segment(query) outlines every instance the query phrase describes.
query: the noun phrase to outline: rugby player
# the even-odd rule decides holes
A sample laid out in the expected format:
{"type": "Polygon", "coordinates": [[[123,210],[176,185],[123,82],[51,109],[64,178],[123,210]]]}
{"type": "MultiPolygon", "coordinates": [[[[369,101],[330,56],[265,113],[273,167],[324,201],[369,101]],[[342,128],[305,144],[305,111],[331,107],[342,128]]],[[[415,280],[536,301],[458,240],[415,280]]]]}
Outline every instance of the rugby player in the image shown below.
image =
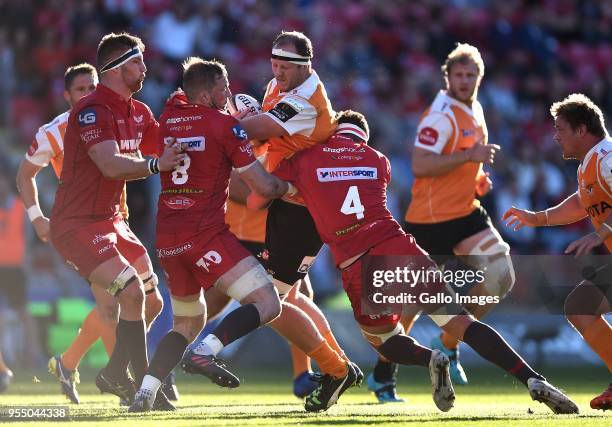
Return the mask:
{"type": "MultiPolygon", "coordinates": [[[[595,231],[571,243],[565,250],[566,254],[584,255],[603,243],[608,251],[612,251],[612,148],[612,139],[607,133],[601,109],[583,94],[571,94],[562,101],[554,103],[550,110],[555,126],[554,141],[560,145],[564,159],[574,159],[580,161],[577,172],[578,190],[560,203],[543,211],[534,212],[512,207],[502,217],[512,229],[517,230],[525,226],[553,226],[573,223],[589,216],[595,231]]],[[[612,311],[612,263],[607,263],[582,282],[570,293],[565,302],[565,313],[568,320],[612,372],[612,328],[603,315],[612,311]]],[[[604,410],[612,408],[612,381],[605,391],[590,401],[591,408],[604,410]]]]}
{"type": "MultiPolygon", "coordinates": [[[[115,334],[116,342],[108,364],[96,377],[96,385],[104,392],[110,392],[131,403],[135,392],[135,385],[127,373],[127,367],[130,362],[135,374],[136,384],[140,385],[147,367],[146,328],[143,315],[145,292],[158,303],[153,311],[157,315],[162,307],[162,301],[156,286],[158,281],[145,248],[130,230],[121,213],[120,208],[126,180],[145,178],[161,171],[171,170],[178,165],[182,156],[175,147],[168,147],[159,158],[142,159],[139,149],[140,145],[156,144],[158,125],[149,108],[139,101],[132,99],[132,95],[141,89],[146,70],[143,60],[144,45],[140,39],[127,33],[116,34],[111,33],[104,36],[98,45],[97,60],[101,81],[93,92],[78,101],[69,114],[64,137],[64,156],[59,185],[50,219],[50,240],[59,253],[90,283],[94,294],[107,292],[119,302],[120,312],[115,334]]],[[[161,393],[158,409],[174,409],[161,393]]]]}
{"type": "Polygon", "coordinates": [[[182,366],[187,372],[204,374],[221,386],[237,387],[240,381],[225,368],[216,356],[225,346],[267,323],[305,350],[314,342],[314,354],[322,369],[341,380],[337,388],[352,385],[355,380],[354,369],[327,345],[328,359],[318,356],[326,344],[313,323],[298,309],[288,304],[282,304],[293,323],[306,325],[305,330],[278,328],[273,320],[282,312],[277,291],[262,266],[229,230],[224,220],[230,175],[233,167],[251,189],[275,198],[284,195],[290,187],[266,172],[254,155],[247,135],[236,119],[223,111],[230,95],[227,73],[222,63],[190,57],[184,64],[183,81],[185,95],[177,94],[171,98],[161,118],[162,125],[161,136],[165,140],[170,137],[183,146],[187,156],[173,172],[162,174],[162,190],[158,205],[157,250],[160,261],[167,275],[172,298],[174,327],[162,340],[130,411],[145,412],[152,408],[160,382],[179,361],[189,343],[195,339],[205,324],[206,306],[200,290],[214,288],[240,302],[241,306],[227,315],[214,330],[183,358],[182,366]]]}
{"type": "MultiPolygon", "coordinates": [[[[484,63],[477,48],[467,44],[459,44],[447,57],[442,69],[446,85],[423,115],[419,123],[413,152],[412,167],[415,178],[412,189],[412,198],[406,213],[404,230],[414,236],[419,245],[441,266],[454,255],[468,255],[462,259],[469,264],[461,268],[475,268],[485,272],[485,281],[461,290],[472,296],[497,296],[502,298],[509,293],[514,283],[514,271],[509,254],[509,247],[492,224],[488,214],[475,196],[483,196],[493,187],[488,172],[483,172],[483,165],[491,165],[500,146],[488,143],[488,135],[482,107],[476,98],[484,73],[484,63]]],[[[380,402],[396,401],[395,389],[397,366],[380,358],[373,372],[368,377],[368,386],[376,395],[380,402]]],[[[467,385],[467,378],[459,360],[459,341],[447,333],[443,332],[432,340],[431,346],[444,352],[451,360],[451,376],[455,384],[467,385]]],[[[496,304],[470,304],[465,307],[475,318],[480,319],[493,308],[496,304]]],[[[408,314],[402,319],[407,335],[413,326],[416,315],[408,314]]]]}
{"type": "MultiPolygon", "coordinates": [[[[312,66],[313,48],[310,39],[300,31],[280,32],[272,43],[271,66],[274,77],[267,86],[262,105],[263,113],[244,118],[240,123],[252,140],[267,141],[268,147],[265,163],[267,171],[273,171],[281,160],[305,148],[324,142],[335,131],[334,113],[323,83],[312,66]]],[[[267,268],[281,296],[287,295],[288,301],[300,308],[311,318],[328,344],[347,360],[335,338],[327,321],[318,307],[312,302],[310,282],[305,278],[322,245],[311,217],[300,198],[286,196],[273,202],[269,209],[267,218],[264,256],[267,268]],[[290,292],[295,285],[299,285],[302,292],[290,292]]],[[[298,377],[309,370],[309,362],[298,352],[293,352],[293,361],[298,377]]],[[[285,324],[287,328],[295,327],[282,314],[275,324],[285,324]]],[[[363,375],[358,369],[357,375],[359,384],[363,375]]]]}
{"type": "MultiPolygon", "coordinates": [[[[453,406],[455,397],[449,374],[449,358],[440,350],[423,347],[403,332],[398,313],[371,315],[362,313],[362,293],[365,285],[362,281],[362,264],[368,262],[367,256],[391,257],[401,255],[410,256],[424,268],[435,268],[435,264],[417,244],[413,236],[405,234],[386,207],[386,189],[390,179],[390,163],[384,155],[368,146],[369,128],[363,115],[349,110],[339,114],[337,132],[325,143],[302,151],[283,161],[273,174],[294,185],[302,196],[314,220],[321,237],[329,246],[337,266],[342,272],[343,286],[352,304],[354,315],[368,341],[380,354],[393,363],[429,367],[435,403],[440,410],[447,411],[453,406]]],[[[578,409],[574,402],[550,384],[518,355],[495,330],[479,321],[456,305],[420,305],[438,326],[457,339],[464,341],[485,359],[495,364],[517,379],[527,387],[532,398],[546,404],[556,413],[577,413],[578,409]]],[[[414,288],[418,292],[449,293],[443,281],[423,282],[414,288]]],[[[265,205],[269,200],[252,192],[247,202],[248,207],[256,208],[265,205]]],[[[320,389],[316,389],[306,400],[316,398],[320,389]]],[[[393,267],[393,258],[387,258],[393,267]]]]}

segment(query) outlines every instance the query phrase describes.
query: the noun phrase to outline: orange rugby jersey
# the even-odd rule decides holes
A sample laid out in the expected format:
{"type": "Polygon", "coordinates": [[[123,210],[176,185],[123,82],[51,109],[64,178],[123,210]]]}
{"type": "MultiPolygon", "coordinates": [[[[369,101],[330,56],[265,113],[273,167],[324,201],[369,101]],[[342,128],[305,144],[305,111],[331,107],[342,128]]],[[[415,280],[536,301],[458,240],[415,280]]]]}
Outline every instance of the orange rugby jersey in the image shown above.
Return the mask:
{"type": "MultiPolygon", "coordinates": [[[[468,215],[481,204],[475,197],[475,188],[477,179],[482,172],[482,163],[466,162],[443,175],[415,178],[412,188],[412,199],[405,215],[406,221],[416,223],[436,223],[455,219],[468,215]]],[[[469,148],[479,141],[486,144],[488,136],[482,106],[475,100],[471,108],[447,95],[446,91],[440,91],[430,107],[424,112],[417,129],[417,135],[414,146],[437,154],[446,155],[469,148]]]]}
{"type": "Polygon", "coordinates": [[[280,92],[275,79],[271,80],[267,87],[262,106],[263,111],[288,132],[289,136],[270,138],[266,167],[269,172],[273,171],[284,158],[288,158],[296,152],[326,141],[335,131],[337,124],[335,120],[335,115],[325,89],[316,72],[313,71],[310,77],[303,84],[288,92],[280,92]]]}
{"type": "MultiPolygon", "coordinates": [[[[267,210],[249,210],[246,206],[228,199],[227,204],[225,219],[230,228],[230,231],[240,240],[261,243],[265,243],[265,234],[267,214],[267,210]]],[[[264,162],[267,144],[257,146],[253,146],[254,153],[260,161],[264,162]]]]}
{"type": "MultiPolygon", "coordinates": [[[[595,229],[598,229],[612,212],[612,138],[606,137],[596,145],[589,151],[580,165],[577,172],[578,184],[578,191],[580,202],[588,214],[595,229]]],[[[610,252],[612,252],[612,235],[606,239],[604,243],[610,252]]]]}
{"type": "MultiPolygon", "coordinates": [[[[66,131],[68,119],[70,115],[70,109],[54,118],[52,121],[40,127],[33,141],[24,157],[31,163],[40,167],[46,167],[50,163],[58,179],[61,174],[64,156],[64,136],[66,131]]],[[[125,186],[122,196],[120,209],[125,219],[129,217],[126,199],[127,194],[125,186]]]]}
{"type": "Polygon", "coordinates": [[[40,167],[46,167],[50,162],[57,177],[60,177],[63,161],[63,141],[69,115],[71,111],[66,111],[56,117],[50,122],[40,127],[28,151],[25,156],[28,161],[40,167]]]}

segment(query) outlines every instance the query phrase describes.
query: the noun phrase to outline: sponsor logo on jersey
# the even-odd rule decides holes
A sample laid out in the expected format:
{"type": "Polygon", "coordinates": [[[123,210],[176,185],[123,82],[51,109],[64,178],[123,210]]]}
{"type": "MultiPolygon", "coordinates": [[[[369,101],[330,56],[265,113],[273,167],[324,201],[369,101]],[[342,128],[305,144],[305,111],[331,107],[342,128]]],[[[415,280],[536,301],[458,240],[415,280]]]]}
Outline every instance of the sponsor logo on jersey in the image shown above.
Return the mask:
{"type": "Polygon", "coordinates": [[[343,153],[347,152],[354,153],[363,153],[367,150],[363,147],[356,148],[352,147],[342,147],[336,148],[326,147],[322,147],[322,151],[328,153],[343,153]]]}
{"type": "Polygon", "coordinates": [[[182,148],[186,151],[205,151],[205,137],[201,136],[197,136],[199,137],[177,138],[176,141],[181,144],[182,148]]]}
{"type": "Polygon", "coordinates": [[[178,246],[166,248],[157,249],[157,253],[159,258],[170,257],[176,256],[192,249],[193,245],[191,242],[187,242],[178,246]]]}
{"type": "Polygon", "coordinates": [[[30,156],[33,156],[36,152],[38,149],[38,143],[36,139],[35,139],[30,146],[27,154],[30,156]]]}
{"type": "Polygon", "coordinates": [[[127,151],[129,152],[138,150],[141,140],[141,138],[137,138],[133,139],[124,139],[120,140],[120,151],[122,152],[127,151]]]}
{"type": "Polygon", "coordinates": [[[337,156],[331,156],[332,159],[337,160],[356,161],[361,160],[364,158],[360,156],[343,155],[339,155],[337,156]]]}
{"type": "Polygon", "coordinates": [[[82,126],[87,126],[95,124],[97,119],[96,113],[94,108],[86,108],[79,113],[77,117],[78,123],[82,126]]]}
{"type": "Polygon", "coordinates": [[[203,192],[203,190],[202,189],[182,188],[175,188],[173,189],[169,189],[163,190],[162,189],[161,194],[198,194],[203,192]]]}
{"type": "Polygon", "coordinates": [[[163,202],[168,208],[175,210],[183,210],[188,209],[193,206],[196,202],[194,200],[184,196],[173,196],[168,199],[164,199],[163,202]]]}
{"type": "Polygon", "coordinates": [[[279,120],[284,123],[286,122],[298,114],[300,110],[294,108],[294,106],[286,102],[290,100],[283,100],[277,104],[274,108],[267,112],[279,120]]]}
{"type": "Polygon", "coordinates": [[[247,140],[248,138],[246,131],[238,124],[233,127],[232,126],[232,131],[237,139],[242,140],[247,140]]]}
{"type": "Polygon", "coordinates": [[[317,168],[317,177],[319,182],[343,181],[346,180],[373,180],[377,179],[377,168],[367,167],[340,167],[336,168],[317,168]]]}
{"type": "Polygon", "coordinates": [[[592,217],[596,217],[600,215],[605,213],[608,209],[612,209],[612,205],[611,207],[606,201],[602,201],[587,207],[586,210],[589,216],[592,217]]]}
{"type": "Polygon", "coordinates": [[[184,122],[188,122],[198,120],[199,120],[203,117],[200,115],[194,115],[196,116],[192,116],[172,117],[167,119],[165,123],[168,124],[175,124],[184,122]]]}
{"type": "Polygon", "coordinates": [[[100,128],[94,128],[92,129],[91,129],[81,133],[80,136],[83,141],[87,143],[92,141],[98,138],[100,135],[102,131],[100,128]]]}
{"type": "Polygon", "coordinates": [[[350,232],[360,227],[361,227],[362,224],[360,223],[356,223],[346,228],[339,230],[335,231],[335,235],[337,236],[341,236],[345,235],[350,232]]]}
{"type": "Polygon", "coordinates": [[[298,273],[300,273],[304,274],[308,272],[311,267],[314,263],[314,262],[316,258],[317,257],[305,256],[302,261],[300,266],[297,270],[298,273]]]}
{"type": "Polygon", "coordinates": [[[418,140],[420,144],[431,146],[435,145],[438,139],[439,134],[437,130],[433,128],[429,127],[424,127],[419,131],[418,136],[418,140]]]}

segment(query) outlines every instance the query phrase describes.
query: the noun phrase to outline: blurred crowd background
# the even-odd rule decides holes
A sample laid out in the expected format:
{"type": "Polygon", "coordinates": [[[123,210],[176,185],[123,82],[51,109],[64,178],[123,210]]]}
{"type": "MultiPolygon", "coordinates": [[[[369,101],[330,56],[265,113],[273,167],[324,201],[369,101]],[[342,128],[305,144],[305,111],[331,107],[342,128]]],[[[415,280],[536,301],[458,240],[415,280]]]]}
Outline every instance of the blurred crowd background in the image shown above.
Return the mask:
{"type": "MultiPolygon", "coordinates": [[[[548,107],[572,92],[583,92],[601,107],[610,125],[612,106],[612,2],[604,0],[418,0],[301,0],[297,1],[213,0],[0,0],[0,177],[13,189],[15,170],[39,126],[68,108],[62,96],[65,67],[84,61],[95,64],[96,45],[105,32],[127,30],[140,36],[147,46],[145,60],[148,70],[143,90],[137,95],[158,115],[168,94],[180,83],[180,64],[189,54],[222,60],[227,66],[233,93],[249,93],[260,100],[271,75],[269,57],[272,40],[281,29],[303,31],[312,39],[315,54],[313,64],[327,88],[334,109],[351,108],[365,113],[372,129],[372,144],[390,157],[394,174],[388,200],[395,217],[401,220],[410,198],[412,148],[417,120],[444,84],[439,66],[458,40],[479,47],[486,67],[479,98],[484,108],[491,142],[503,146],[491,173],[495,189],[482,201],[516,254],[559,254],[569,242],[590,230],[586,221],[569,227],[507,232],[499,217],[512,204],[535,211],[557,203],[576,189],[576,163],[563,161],[559,150],[552,140],[552,123],[548,107]]],[[[23,263],[28,278],[29,294],[44,298],[89,292],[77,275],[67,269],[49,245],[38,242],[27,221],[24,228],[28,244],[23,263]]],[[[152,248],[157,184],[151,179],[130,185],[131,226],[152,248]]],[[[323,280],[312,280],[323,296],[342,290],[324,256],[314,272],[323,280]]],[[[57,179],[49,170],[38,179],[43,212],[50,213],[57,179]]]]}

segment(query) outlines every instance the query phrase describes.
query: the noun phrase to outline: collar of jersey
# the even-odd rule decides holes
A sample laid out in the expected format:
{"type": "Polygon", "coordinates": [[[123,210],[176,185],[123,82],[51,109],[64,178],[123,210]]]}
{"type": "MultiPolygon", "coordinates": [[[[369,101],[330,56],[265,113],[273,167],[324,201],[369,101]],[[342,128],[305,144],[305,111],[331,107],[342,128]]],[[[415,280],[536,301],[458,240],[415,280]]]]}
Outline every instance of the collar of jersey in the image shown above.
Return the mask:
{"type": "MultiPolygon", "coordinates": [[[[440,90],[439,95],[439,96],[443,96],[450,104],[459,108],[471,116],[474,116],[474,109],[472,105],[472,109],[465,104],[455,99],[451,96],[450,96],[446,90],[440,90]]],[[[476,101],[475,99],[474,104],[476,101]]]]}
{"type": "Polygon", "coordinates": [[[130,96],[130,99],[126,101],[123,97],[114,91],[103,84],[102,83],[98,83],[96,90],[107,99],[121,107],[126,109],[125,113],[130,116],[133,109],[133,100],[130,96]]]}
{"type": "Polygon", "coordinates": [[[581,170],[583,173],[585,168],[588,163],[589,163],[590,159],[602,145],[608,141],[612,141],[612,137],[611,139],[608,135],[596,144],[588,151],[580,165],[581,170]]]}

